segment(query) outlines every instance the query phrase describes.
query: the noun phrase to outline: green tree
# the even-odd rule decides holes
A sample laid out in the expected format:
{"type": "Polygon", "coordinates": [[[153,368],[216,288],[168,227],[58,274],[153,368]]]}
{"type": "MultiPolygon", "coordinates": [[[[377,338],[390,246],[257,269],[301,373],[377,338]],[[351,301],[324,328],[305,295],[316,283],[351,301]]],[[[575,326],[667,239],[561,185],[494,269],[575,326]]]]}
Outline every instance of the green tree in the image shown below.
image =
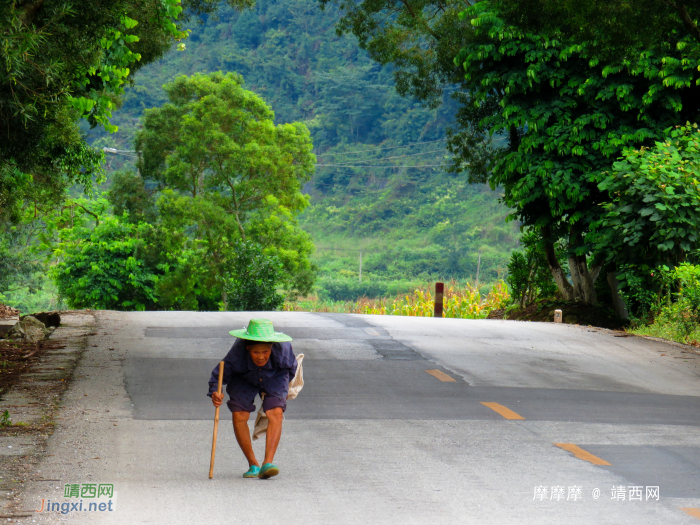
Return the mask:
{"type": "MultiPolygon", "coordinates": [[[[600,253],[605,254],[608,262],[617,264],[631,272],[635,270],[648,273],[658,266],[677,267],[692,257],[698,246],[698,233],[700,229],[700,132],[696,124],[675,127],[652,147],[632,148],[625,150],[623,157],[613,164],[611,171],[605,174],[598,187],[609,195],[609,201],[602,204],[604,212],[599,221],[592,225],[590,239],[600,253]]],[[[625,279],[627,273],[622,271],[618,278],[625,279]]]]}
{"type": "Polygon", "coordinates": [[[640,48],[667,52],[680,42],[692,43],[697,50],[700,43],[700,31],[696,22],[700,16],[700,3],[696,0],[639,0],[632,2],[619,0],[495,0],[506,21],[526,31],[550,33],[554,31],[580,42],[594,43],[595,50],[608,59],[631,52],[635,53],[640,48]]]}
{"type": "Polygon", "coordinates": [[[36,261],[28,252],[26,244],[22,242],[22,236],[15,230],[7,230],[5,231],[0,231],[0,292],[5,292],[18,285],[24,284],[31,280],[32,274],[40,269],[36,261]]]}
{"type": "Polygon", "coordinates": [[[298,227],[295,216],[308,205],[308,199],[301,193],[302,185],[311,178],[315,163],[309,132],[304,124],[296,123],[275,125],[273,112],[258,95],[244,89],[240,75],[215,73],[207,75],[182,76],[164,87],[171,101],[160,108],[145,111],[142,131],[136,136],[136,148],[140,153],[138,165],[142,175],[178,192],[166,193],[159,204],[163,220],[177,228],[192,227],[195,236],[206,249],[213,276],[222,279],[237,240],[253,240],[261,245],[266,254],[277,256],[282,261],[284,286],[291,293],[308,293],[313,283],[314,268],[308,258],[313,248],[309,237],[298,227]]]}
{"type": "Polygon", "coordinates": [[[121,94],[131,68],[143,57],[145,63],[158,57],[169,46],[173,32],[182,37],[169,20],[182,8],[170,5],[174,0],[147,6],[145,2],[122,1],[115,3],[84,1],[78,5],[55,1],[18,1],[4,3],[0,9],[0,57],[4,65],[0,74],[0,127],[5,135],[0,144],[0,213],[5,220],[17,220],[16,210],[26,202],[57,201],[69,184],[76,183],[90,185],[93,175],[99,176],[103,155],[89,148],[75,125],[80,116],[87,118],[93,126],[100,124],[112,130],[109,120],[115,97],[121,94]],[[137,30],[138,22],[126,14],[144,8],[141,16],[162,16],[168,19],[149,25],[148,20],[137,30]]]}
{"type": "Polygon", "coordinates": [[[697,50],[692,23],[682,13],[684,6],[692,19],[696,3],[682,2],[607,2],[500,0],[473,4],[457,22],[454,13],[464,10],[464,4],[427,1],[345,0],[341,2],[321,1],[322,6],[336,3],[343,9],[338,32],[353,32],[374,60],[395,66],[398,91],[437,105],[445,85],[461,84],[454,96],[459,101],[458,128],[451,133],[450,148],[455,157],[450,171],[465,171],[471,181],[486,181],[505,190],[505,203],[516,210],[514,216],[540,233],[539,249],[545,254],[560,292],[567,298],[596,303],[594,284],[601,270],[615,270],[585,239],[591,225],[601,217],[601,204],[610,199],[598,186],[600,178],[625,148],[653,144],[670,125],[698,119],[697,50]],[[553,246],[560,242],[567,255],[572,283],[559,263],[553,246]],[[647,31],[651,19],[663,22],[647,31]],[[466,68],[466,77],[460,80],[459,66],[466,68]],[[587,16],[597,10],[600,23],[587,16]],[[626,31],[635,38],[621,38],[619,31],[626,31]],[[541,21],[538,5],[545,11],[541,21]],[[617,17],[618,10],[630,11],[617,17]]]}
{"type": "Polygon", "coordinates": [[[157,219],[156,198],[156,189],[147,189],[145,182],[138,174],[128,170],[120,170],[112,173],[110,188],[106,195],[113,208],[113,213],[120,217],[126,213],[128,220],[135,223],[142,222],[154,223],[157,219]]]}
{"type": "Polygon", "coordinates": [[[227,295],[227,309],[233,311],[268,311],[280,309],[285,297],[276,290],[280,282],[281,263],[277,257],[265,255],[261,247],[250,241],[239,241],[235,244],[229,268],[224,276],[223,287],[227,295]]]}
{"type": "MultiPolygon", "coordinates": [[[[513,251],[508,266],[508,275],[507,280],[513,300],[518,302],[520,307],[524,308],[537,299],[554,296],[557,290],[552,280],[544,254],[539,248],[539,236],[537,230],[527,230],[521,240],[525,251],[513,251]]],[[[560,250],[557,250],[558,260],[560,257],[560,250]]]]}
{"type": "MultiPolygon", "coordinates": [[[[89,147],[76,126],[81,117],[110,131],[117,129],[109,120],[125,85],[138,68],[162,56],[172,43],[188,36],[175,23],[185,7],[186,15],[213,12],[220,4],[213,0],[109,0],[76,0],[70,3],[59,0],[13,0],[0,4],[0,56],[3,66],[0,70],[0,128],[4,137],[0,142],[0,219],[18,221],[18,210],[28,203],[58,202],[68,186],[77,182],[89,188],[95,176],[100,176],[103,155],[89,147]]],[[[248,0],[229,0],[229,5],[249,6],[248,0]]]]}
{"type": "Polygon", "coordinates": [[[602,63],[590,56],[585,45],[565,41],[558,35],[526,33],[505,24],[489,3],[483,1],[462,14],[474,27],[474,42],[464,48],[455,62],[462,65],[465,71],[464,90],[469,91],[473,107],[492,108],[495,100],[500,110],[484,114],[470,113],[465,119],[479,119],[473,124],[491,133],[508,135],[510,146],[493,160],[490,185],[504,187],[506,204],[515,210],[512,215],[524,225],[537,228],[542,234],[541,245],[560,293],[566,298],[596,303],[594,283],[603,265],[604,254],[594,251],[585,239],[592,223],[599,219],[603,204],[609,198],[597,185],[624,148],[643,145],[663,135],[663,130],[682,119],[693,121],[697,120],[697,70],[689,64],[680,64],[675,76],[668,78],[661,69],[666,58],[648,51],[614,65],[602,63]],[[554,253],[554,244],[564,238],[572,281],[568,281],[554,253]]]}
{"type": "Polygon", "coordinates": [[[134,225],[121,222],[115,216],[106,216],[100,224],[93,229],[77,227],[66,230],[66,237],[54,254],[60,260],[51,270],[60,294],[71,307],[122,310],[138,310],[155,309],[157,301],[155,286],[159,277],[157,269],[147,267],[139,254],[140,248],[144,245],[143,234],[148,225],[134,225]]]}

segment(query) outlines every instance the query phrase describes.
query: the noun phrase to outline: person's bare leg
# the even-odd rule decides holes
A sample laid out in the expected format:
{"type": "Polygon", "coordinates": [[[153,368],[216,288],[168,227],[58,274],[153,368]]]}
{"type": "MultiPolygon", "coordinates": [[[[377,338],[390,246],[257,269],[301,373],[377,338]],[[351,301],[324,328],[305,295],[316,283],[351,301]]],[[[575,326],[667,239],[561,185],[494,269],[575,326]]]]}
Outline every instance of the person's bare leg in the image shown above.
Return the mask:
{"type": "Polygon", "coordinates": [[[240,411],[232,413],[234,431],[236,439],[250,466],[260,466],[255,456],[252,446],[250,432],[248,425],[248,421],[250,416],[250,412],[240,411]]]}
{"type": "Polygon", "coordinates": [[[274,458],[281,436],[283,416],[283,411],[281,407],[277,407],[266,411],[268,422],[266,437],[265,458],[262,464],[273,463],[274,458]]]}

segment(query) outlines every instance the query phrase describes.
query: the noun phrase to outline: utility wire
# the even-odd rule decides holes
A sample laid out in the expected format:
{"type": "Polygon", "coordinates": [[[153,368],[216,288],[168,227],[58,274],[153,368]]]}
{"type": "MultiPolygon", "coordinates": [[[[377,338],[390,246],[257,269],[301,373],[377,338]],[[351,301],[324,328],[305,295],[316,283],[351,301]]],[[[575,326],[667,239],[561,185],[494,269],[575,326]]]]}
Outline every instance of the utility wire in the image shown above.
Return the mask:
{"type": "Polygon", "coordinates": [[[446,138],[438,139],[438,140],[423,142],[391,147],[370,149],[368,150],[357,150],[348,152],[336,153],[318,153],[317,156],[329,156],[348,155],[360,153],[371,153],[375,151],[397,149],[427,144],[430,144],[447,140],[446,138]]]}
{"type": "Polygon", "coordinates": [[[407,165],[389,165],[385,166],[375,165],[352,165],[330,164],[317,164],[316,167],[338,167],[377,168],[415,168],[438,167],[442,167],[449,166],[449,164],[420,165],[415,166],[407,165]]]}
{"type": "Polygon", "coordinates": [[[392,157],[387,157],[375,159],[358,159],[355,161],[370,161],[374,160],[381,161],[411,157],[425,155],[431,153],[442,152],[446,151],[441,149],[442,150],[431,150],[426,152],[411,154],[392,157]]]}
{"type": "Polygon", "coordinates": [[[320,247],[316,246],[314,250],[324,250],[345,251],[354,251],[358,252],[367,251],[366,249],[360,249],[340,248],[336,248],[320,247]]]}
{"type": "MultiPolygon", "coordinates": [[[[389,150],[405,148],[427,144],[431,144],[448,140],[445,138],[436,140],[416,143],[406,145],[364,150],[357,150],[348,152],[334,153],[319,153],[318,156],[341,156],[362,153],[371,153],[375,151],[389,150]]],[[[133,150],[119,150],[115,148],[104,147],[103,150],[106,153],[127,153],[136,154],[137,152],[133,150]]],[[[443,150],[434,150],[438,152],[443,150]]]]}
{"type": "MultiPolygon", "coordinates": [[[[316,164],[317,167],[361,167],[365,168],[369,167],[386,168],[402,168],[437,167],[446,166],[446,164],[440,165],[421,165],[415,166],[367,165],[337,164],[316,164]]],[[[105,148],[102,149],[106,153],[116,154],[131,158],[137,158],[136,151],[124,150],[118,150],[114,148],[105,148]]],[[[370,160],[383,161],[404,158],[424,155],[444,151],[442,150],[431,150],[431,151],[399,156],[376,159],[368,159],[364,161],[370,160]]],[[[430,143],[439,141],[430,141],[422,144],[430,143]]],[[[397,149],[395,148],[379,148],[382,149],[397,149]]]]}

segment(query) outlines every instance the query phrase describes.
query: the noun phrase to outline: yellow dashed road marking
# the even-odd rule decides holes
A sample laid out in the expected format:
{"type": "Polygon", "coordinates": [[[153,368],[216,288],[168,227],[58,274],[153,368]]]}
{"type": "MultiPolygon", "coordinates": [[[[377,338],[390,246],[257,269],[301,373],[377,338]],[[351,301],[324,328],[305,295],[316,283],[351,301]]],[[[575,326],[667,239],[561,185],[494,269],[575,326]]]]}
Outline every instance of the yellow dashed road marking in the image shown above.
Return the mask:
{"type": "Polygon", "coordinates": [[[372,328],[365,328],[364,330],[367,334],[379,336],[380,335],[377,331],[372,328]]]}
{"type": "Polygon", "coordinates": [[[700,508],[679,508],[687,514],[693,517],[700,519],[700,508]]]}
{"type": "Polygon", "coordinates": [[[493,410],[502,416],[506,419],[513,420],[524,420],[524,418],[515,412],[504,406],[494,402],[481,402],[481,404],[493,410]]]}
{"type": "Polygon", "coordinates": [[[567,443],[552,443],[556,446],[570,452],[579,459],[590,462],[596,465],[610,465],[610,463],[582,449],[575,444],[567,443]]]}
{"type": "Polygon", "coordinates": [[[437,370],[426,370],[427,373],[435,377],[441,381],[446,382],[456,382],[456,380],[455,379],[439,370],[435,369],[437,370]]]}

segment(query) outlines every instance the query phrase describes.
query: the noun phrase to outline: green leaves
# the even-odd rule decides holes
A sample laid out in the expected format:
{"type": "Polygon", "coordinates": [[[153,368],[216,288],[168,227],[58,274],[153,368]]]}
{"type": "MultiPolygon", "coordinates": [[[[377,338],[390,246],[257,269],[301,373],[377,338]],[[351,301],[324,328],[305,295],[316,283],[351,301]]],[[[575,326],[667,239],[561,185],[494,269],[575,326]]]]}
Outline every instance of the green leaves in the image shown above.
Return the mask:
{"type": "Polygon", "coordinates": [[[687,124],[667,130],[665,139],[656,143],[654,148],[626,149],[622,160],[615,163],[611,172],[606,173],[598,188],[608,193],[610,201],[600,205],[605,214],[595,223],[593,232],[589,238],[595,241],[597,249],[607,254],[608,259],[617,263],[633,265],[643,261],[653,266],[663,264],[675,266],[684,261],[689,253],[695,249],[700,221],[700,153],[696,145],[700,139],[700,133],[696,125],[687,124]]]}
{"type": "MultiPolygon", "coordinates": [[[[82,118],[86,118],[92,127],[101,126],[110,133],[118,130],[110,118],[128,78],[141,64],[159,58],[173,40],[160,26],[147,23],[155,11],[154,3],[134,0],[117,0],[109,1],[75,0],[71,2],[3,2],[0,6],[0,63],[0,126],[6,133],[0,144],[0,219],[15,221],[22,206],[39,207],[59,200],[68,186],[75,183],[84,184],[89,192],[95,174],[100,176],[103,154],[90,150],[76,123],[82,118]],[[26,185],[23,178],[5,176],[16,171],[26,174],[33,181],[26,185]]],[[[169,0],[163,8],[163,24],[179,14],[182,8],[169,0]]],[[[192,0],[201,5],[207,0],[192,0]]]]}
{"type": "MultiPolygon", "coordinates": [[[[69,102],[78,110],[81,117],[87,119],[93,128],[100,124],[110,133],[116,132],[118,128],[110,122],[111,113],[115,106],[112,97],[121,95],[130,72],[129,66],[140,60],[141,55],[132,51],[127,45],[139,41],[137,35],[125,35],[120,30],[114,29],[109,32],[109,36],[99,39],[103,57],[98,65],[79,69],[74,83],[75,91],[80,96],[67,95],[69,102]]],[[[124,29],[130,29],[136,26],[138,22],[123,15],[120,20],[124,29]]]]}
{"type": "Polygon", "coordinates": [[[233,248],[233,255],[222,279],[227,298],[226,309],[232,311],[271,311],[278,310],[284,302],[284,295],[280,294],[277,289],[281,282],[282,262],[275,256],[265,255],[261,246],[253,242],[239,240],[233,248]]]}
{"type": "Polygon", "coordinates": [[[240,240],[253,241],[261,246],[267,256],[277,256],[282,264],[281,282],[289,293],[308,293],[313,283],[314,268],[308,258],[313,248],[309,236],[299,229],[295,216],[308,205],[308,198],[301,193],[302,185],[310,179],[315,163],[309,131],[302,123],[274,125],[274,113],[259,96],[243,88],[241,75],[214,73],[209,75],[180,76],[165,87],[171,103],[145,112],[143,130],[136,136],[136,148],[142,153],[138,165],[142,175],[155,180],[175,191],[165,192],[159,203],[161,217],[173,228],[189,230],[207,255],[205,262],[210,275],[222,280],[235,254],[235,245],[240,240]]]}
{"type": "Polygon", "coordinates": [[[527,230],[521,239],[522,244],[525,248],[524,252],[518,251],[513,251],[508,265],[508,274],[507,281],[514,302],[518,302],[521,308],[540,298],[550,297],[556,294],[556,287],[553,282],[549,268],[542,249],[538,244],[539,239],[536,230],[527,230]]]}
{"type": "MultiPolygon", "coordinates": [[[[663,130],[685,117],[696,117],[695,105],[679,103],[681,98],[695,96],[689,87],[700,76],[690,61],[676,60],[647,51],[629,59],[606,63],[598,56],[592,55],[588,44],[563,40],[561,33],[529,33],[504,25],[490,2],[482,2],[463,11],[464,19],[473,21],[474,33],[455,61],[465,70],[463,89],[468,92],[475,106],[483,105],[497,96],[501,110],[470,116],[469,125],[508,139],[509,147],[495,157],[489,181],[492,187],[504,187],[504,202],[514,210],[513,216],[527,226],[548,227],[557,235],[563,235],[573,227],[584,232],[601,217],[604,202],[609,202],[610,181],[604,181],[603,175],[625,148],[637,147],[663,136],[663,130]]],[[[663,222],[664,209],[645,206],[634,211],[654,223],[663,222]]],[[[668,183],[662,191],[669,198],[679,191],[678,185],[668,183]]],[[[663,249],[670,250],[664,239],[663,249]]]]}
{"type": "Polygon", "coordinates": [[[160,0],[156,2],[157,8],[157,12],[153,20],[156,24],[161,26],[165,32],[175,39],[180,40],[188,37],[188,31],[180,30],[174,22],[182,12],[182,8],[180,5],[180,0],[160,0]]]}
{"type": "Polygon", "coordinates": [[[120,19],[122,25],[127,29],[131,29],[138,25],[138,21],[130,18],[124,15],[120,19]]]}
{"type": "Polygon", "coordinates": [[[57,253],[62,259],[50,270],[60,293],[71,307],[120,310],[137,310],[154,309],[156,303],[155,286],[159,278],[152,268],[148,268],[142,258],[136,255],[144,243],[143,237],[149,225],[132,225],[121,222],[116,217],[108,216],[93,231],[77,228],[65,231],[68,235],[60,245],[57,253]]]}

